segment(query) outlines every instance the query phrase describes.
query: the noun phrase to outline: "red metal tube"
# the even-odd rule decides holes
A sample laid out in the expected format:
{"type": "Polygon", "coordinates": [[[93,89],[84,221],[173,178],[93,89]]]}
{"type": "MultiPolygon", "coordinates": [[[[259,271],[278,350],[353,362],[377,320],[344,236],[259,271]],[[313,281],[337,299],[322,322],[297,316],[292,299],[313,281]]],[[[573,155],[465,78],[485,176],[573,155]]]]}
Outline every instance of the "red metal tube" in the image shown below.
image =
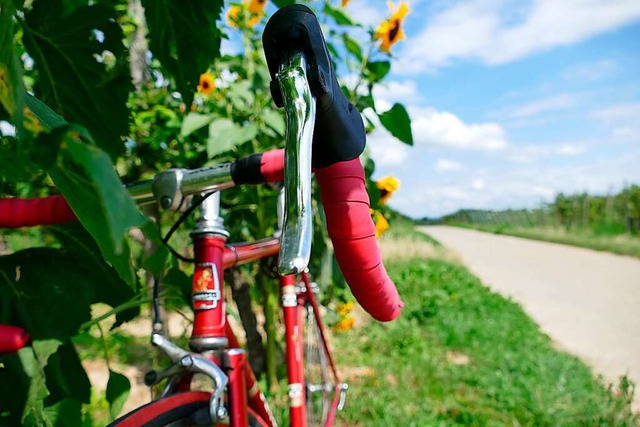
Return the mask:
{"type": "Polygon", "coordinates": [[[263,258],[276,255],[278,253],[280,245],[278,238],[274,237],[254,242],[231,245],[227,245],[224,250],[223,260],[225,269],[243,264],[263,258]]]}
{"type": "Polygon", "coordinates": [[[234,348],[226,351],[226,363],[227,373],[229,377],[228,393],[230,412],[231,426],[248,426],[247,397],[247,393],[245,377],[246,362],[247,362],[245,351],[238,348],[234,348]]]}
{"type": "Polygon", "coordinates": [[[306,403],[304,381],[304,373],[302,343],[300,320],[300,312],[301,308],[298,304],[298,296],[295,289],[295,275],[281,277],[280,282],[282,303],[284,315],[286,343],[286,357],[289,393],[290,421],[292,427],[303,427],[307,425],[306,412],[306,403]]]}
{"type": "MultiPolygon", "coordinates": [[[[248,398],[248,406],[270,427],[276,426],[277,424],[261,391],[258,383],[253,372],[247,364],[244,371],[245,377],[246,387],[248,398]]],[[[238,340],[227,321],[226,328],[226,336],[228,340],[230,348],[241,348],[238,340]]]]}

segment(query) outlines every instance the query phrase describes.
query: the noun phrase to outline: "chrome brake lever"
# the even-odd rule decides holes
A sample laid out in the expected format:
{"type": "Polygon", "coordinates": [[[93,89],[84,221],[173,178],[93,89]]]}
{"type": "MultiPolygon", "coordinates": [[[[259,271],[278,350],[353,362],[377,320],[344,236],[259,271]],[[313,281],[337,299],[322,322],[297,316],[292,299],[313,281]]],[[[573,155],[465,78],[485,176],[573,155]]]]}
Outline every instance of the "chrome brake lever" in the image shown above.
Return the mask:
{"type": "Polygon", "coordinates": [[[316,113],[316,102],[310,88],[306,73],[307,65],[304,55],[299,52],[292,55],[287,62],[282,64],[277,77],[283,98],[287,125],[285,148],[285,203],[284,222],[278,266],[279,272],[283,275],[298,274],[306,269],[310,257],[312,233],[311,178],[311,160],[313,135],[316,113]]]}

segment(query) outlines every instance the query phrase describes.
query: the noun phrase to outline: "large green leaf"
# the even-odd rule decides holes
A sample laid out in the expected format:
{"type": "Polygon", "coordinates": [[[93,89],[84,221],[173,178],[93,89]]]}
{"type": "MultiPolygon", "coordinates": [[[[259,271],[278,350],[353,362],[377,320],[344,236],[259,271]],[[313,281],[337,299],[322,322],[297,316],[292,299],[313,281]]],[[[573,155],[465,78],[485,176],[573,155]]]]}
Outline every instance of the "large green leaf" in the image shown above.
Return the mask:
{"type": "Polygon", "coordinates": [[[345,33],[343,35],[343,41],[348,52],[349,52],[360,62],[362,62],[364,57],[363,56],[362,50],[358,42],[345,33]]]}
{"type": "MultiPolygon", "coordinates": [[[[55,349],[56,342],[49,343],[48,340],[63,340],[76,334],[80,325],[91,318],[90,305],[93,295],[94,284],[90,277],[91,271],[86,271],[84,267],[64,251],[50,248],[37,248],[17,252],[0,258],[0,295],[10,303],[14,317],[10,323],[26,328],[34,341],[34,348],[40,353],[50,353],[55,349]]],[[[38,357],[43,366],[46,362],[46,357],[38,357]]],[[[93,277],[94,282],[100,278],[93,277]]]]}
{"type": "Polygon", "coordinates": [[[294,0],[273,0],[273,3],[280,8],[290,5],[294,4],[297,2],[294,0]]]}
{"type": "Polygon", "coordinates": [[[208,156],[211,158],[219,154],[230,150],[234,147],[255,138],[258,132],[257,126],[251,123],[241,126],[228,119],[218,119],[211,123],[209,129],[209,137],[207,145],[208,156]]]}
{"type": "Polygon", "coordinates": [[[198,130],[206,126],[213,120],[213,116],[209,115],[202,114],[196,113],[189,113],[185,118],[182,124],[181,131],[181,136],[185,137],[198,130]]]}
{"type": "Polygon", "coordinates": [[[46,168],[48,173],[73,210],[84,227],[96,240],[104,257],[116,270],[127,283],[133,286],[135,279],[130,260],[130,251],[125,236],[129,228],[142,225],[146,220],[141,214],[120,181],[108,156],[96,146],[84,141],[91,141],[82,128],[60,128],[44,137],[48,146],[59,145],[54,165],[46,168]]]}
{"type": "Polygon", "coordinates": [[[286,131],[286,127],[285,120],[282,114],[278,111],[272,109],[268,109],[264,111],[263,118],[266,125],[271,129],[277,133],[276,137],[283,139],[285,135],[286,131]]]}
{"type": "Polygon", "coordinates": [[[338,8],[332,7],[329,2],[325,3],[324,12],[335,20],[336,24],[343,26],[358,26],[358,24],[354,21],[346,14],[342,8],[338,8]]]}
{"type": "Polygon", "coordinates": [[[53,405],[65,399],[73,399],[86,404],[90,403],[91,389],[91,385],[82,365],[79,357],[72,343],[67,340],[49,359],[47,365],[44,369],[46,380],[46,385],[50,394],[45,401],[46,406],[53,405]]]}
{"type": "Polygon", "coordinates": [[[117,16],[113,8],[102,3],[79,7],[71,11],[64,0],[35,1],[32,10],[27,13],[23,22],[24,44],[40,71],[36,89],[43,101],[64,117],[67,121],[80,123],[90,131],[100,147],[114,157],[122,152],[124,148],[121,137],[128,132],[128,112],[126,103],[131,85],[121,29],[116,20],[117,16]],[[116,61],[108,67],[103,56],[105,52],[116,61]]]}
{"type": "Polygon", "coordinates": [[[168,72],[173,76],[177,88],[186,104],[190,106],[200,76],[219,55],[220,39],[221,34],[215,23],[219,19],[223,2],[222,0],[192,0],[188,1],[176,0],[142,0],[149,30],[150,50],[168,72]]]}
{"type": "Polygon", "coordinates": [[[27,93],[25,100],[25,103],[29,108],[44,129],[49,131],[55,128],[67,125],[69,124],[62,117],[41,101],[35,97],[27,93]]]}
{"type": "Polygon", "coordinates": [[[127,377],[110,369],[109,372],[109,378],[106,390],[106,398],[110,407],[110,413],[111,419],[115,419],[121,411],[124,404],[130,392],[130,383],[127,377]]]}
{"type": "Polygon", "coordinates": [[[44,409],[45,421],[47,423],[53,427],[82,427],[82,419],[81,402],[75,399],[66,399],[44,409]]]}
{"type": "Polygon", "coordinates": [[[0,372],[0,409],[0,425],[15,426],[23,425],[25,418],[34,412],[38,412],[42,419],[43,400],[48,394],[45,384],[44,373],[36,358],[34,351],[31,347],[26,347],[13,354],[0,356],[0,361],[4,367],[0,372]]]}
{"type": "Polygon", "coordinates": [[[376,83],[382,80],[389,72],[392,64],[388,61],[368,61],[366,67],[368,80],[372,83],[376,83]]]}
{"type": "MultiPolygon", "coordinates": [[[[105,262],[95,241],[79,223],[70,223],[50,228],[51,232],[63,246],[66,253],[83,266],[96,278],[93,296],[91,303],[104,303],[116,308],[134,298],[136,294],[133,288],[126,284],[114,269],[105,262]]],[[[139,314],[139,306],[132,309],[119,312],[116,316],[116,325],[131,320],[139,314]]]]}
{"type": "Polygon", "coordinates": [[[12,119],[12,123],[18,128],[18,133],[22,133],[23,125],[24,96],[25,92],[22,79],[22,68],[15,50],[14,35],[14,27],[13,20],[15,9],[12,1],[8,0],[0,0],[0,46],[3,46],[0,50],[0,109],[4,109],[12,119]]]}
{"type": "Polygon", "coordinates": [[[379,115],[380,122],[391,134],[406,144],[413,145],[413,139],[411,125],[411,120],[404,106],[397,103],[389,110],[379,115]]]}

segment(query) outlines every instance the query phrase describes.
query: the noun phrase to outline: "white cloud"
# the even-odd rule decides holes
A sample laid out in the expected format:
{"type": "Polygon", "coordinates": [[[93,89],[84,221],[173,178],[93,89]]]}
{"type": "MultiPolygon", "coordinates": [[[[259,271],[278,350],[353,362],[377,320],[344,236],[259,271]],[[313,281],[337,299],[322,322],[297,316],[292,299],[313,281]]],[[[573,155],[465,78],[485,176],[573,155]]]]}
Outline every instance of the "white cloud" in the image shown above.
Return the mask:
{"type": "Polygon", "coordinates": [[[412,118],[412,128],[415,142],[419,144],[459,149],[493,151],[505,149],[508,145],[504,129],[498,123],[485,123],[469,124],[464,122],[457,116],[449,112],[442,112],[429,109],[414,108],[409,110],[412,118]]]}
{"type": "Polygon", "coordinates": [[[458,162],[446,159],[437,159],[436,163],[434,168],[437,173],[443,173],[457,171],[464,169],[463,165],[458,162]]]}
{"type": "Polygon", "coordinates": [[[408,80],[398,81],[396,80],[383,83],[375,86],[373,92],[373,96],[376,103],[376,108],[380,111],[385,111],[391,108],[394,102],[400,102],[406,105],[407,104],[415,103],[420,101],[420,94],[415,80],[406,79],[408,80]]]}
{"type": "Polygon", "coordinates": [[[602,109],[592,112],[591,116],[609,123],[631,120],[637,121],[640,116],[640,102],[630,103],[623,103],[612,105],[602,109]]]}
{"type": "Polygon", "coordinates": [[[536,144],[513,146],[508,150],[507,158],[512,161],[519,163],[533,163],[539,160],[554,157],[563,156],[567,157],[572,156],[576,156],[584,153],[587,149],[586,144],[572,143],[565,143],[561,144],[548,144],[540,145],[536,144]]]}
{"type": "Polygon", "coordinates": [[[610,127],[613,142],[632,143],[640,143],[640,102],[629,102],[616,104],[591,112],[590,116],[604,123],[610,127]]]}
{"type": "Polygon", "coordinates": [[[525,10],[522,3],[504,0],[474,0],[469,2],[459,3],[435,15],[421,34],[413,37],[411,44],[407,43],[400,57],[404,58],[402,69],[410,73],[440,68],[457,59],[476,59],[488,64],[500,64],[509,62],[559,46],[570,45],[587,39],[598,34],[618,28],[640,19],[640,0],[536,0],[525,10]]]}
{"type": "Polygon", "coordinates": [[[396,166],[402,164],[408,157],[410,147],[400,142],[384,129],[380,127],[367,137],[367,147],[369,148],[372,157],[378,166],[396,166]]]}
{"type": "Polygon", "coordinates": [[[507,115],[512,118],[527,118],[554,111],[566,109],[576,104],[575,96],[565,93],[534,101],[520,106],[509,108],[507,115]]]}
{"type": "Polygon", "coordinates": [[[640,182],[640,170],[637,166],[640,161],[640,151],[636,150],[621,156],[583,163],[549,167],[537,165],[523,165],[505,170],[484,170],[480,172],[469,170],[466,177],[462,176],[453,183],[447,183],[428,173],[422,173],[418,179],[411,180],[410,176],[399,175],[403,188],[389,201],[392,207],[412,217],[437,217],[465,208],[482,209],[534,208],[552,200],[560,192],[571,194],[586,191],[592,194],[607,194],[619,191],[625,183],[640,182]]]}
{"type": "Polygon", "coordinates": [[[485,188],[486,186],[486,184],[484,180],[479,178],[478,179],[474,179],[471,184],[471,187],[476,190],[481,190],[485,188]]]}
{"type": "Polygon", "coordinates": [[[571,67],[563,73],[564,80],[583,82],[590,82],[602,79],[614,73],[618,69],[619,65],[617,62],[609,59],[604,59],[602,60],[586,63],[571,67]]]}

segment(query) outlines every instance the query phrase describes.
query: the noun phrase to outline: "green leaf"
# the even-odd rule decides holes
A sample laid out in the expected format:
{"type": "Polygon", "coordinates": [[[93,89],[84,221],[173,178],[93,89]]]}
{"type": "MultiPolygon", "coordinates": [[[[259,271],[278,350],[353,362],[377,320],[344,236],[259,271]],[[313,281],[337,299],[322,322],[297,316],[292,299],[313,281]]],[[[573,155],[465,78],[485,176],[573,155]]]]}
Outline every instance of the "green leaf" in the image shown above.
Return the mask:
{"type": "Polygon", "coordinates": [[[368,72],[367,76],[369,81],[374,84],[382,80],[389,72],[392,64],[388,61],[371,61],[367,63],[366,68],[368,72]]]}
{"type": "Polygon", "coordinates": [[[181,94],[186,105],[191,105],[200,74],[205,72],[211,63],[219,56],[220,38],[220,32],[215,23],[220,17],[223,0],[191,0],[187,2],[180,0],[142,0],[149,31],[149,47],[154,56],[174,78],[177,89],[181,94]]]}
{"type": "Polygon", "coordinates": [[[189,113],[185,118],[182,124],[181,131],[181,136],[185,137],[209,124],[213,120],[213,116],[195,113],[189,113]]]}
{"type": "Polygon", "coordinates": [[[2,402],[2,411],[0,411],[0,424],[5,425],[23,425],[26,418],[35,412],[39,413],[42,419],[43,400],[48,394],[45,383],[44,373],[36,358],[34,351],[31,347],[26,347],[13,354],[1,356],[4,368],[0,370],[0,402],[2,402]]]}
{"type": "Polygon", "coordinates": [[[27,93],[26,95],[25,102],[31,111],[38,120],[45,130],[49,131],[62,126],[69,125],[62,117],[41,101],[32,95],[27,93]]]}
{"type": "Polygon", "coordinates": [[[255,97],[252,85],[250,82],[245,80],[234,84],[229,89],[227,95],[233,107],[239,111],[249,111],[254,107],[255,101],[255,97]]]}
{"type": "Polygon", "coordinates": [[[66,399],[44,409],[44,414],[46,418],[46,422],[53,427],[82,427],[82,406],[80,401],[73,399],[66,399]]]}
{"type": "Polygon", "coordinates": [[[23,326],[31,335],[40,363],[44,366],[46,359],[57,347],[61,343],[49,340],[63,340],[76,334],[79,326],[91,318],[89,305],[93,295],[93,286],[82,266],[61,250],[46,248],[37,248],[17,252],[0,258],[0,295],[9,302],[14,309],[15,317],[11,323],[23,326]]]}
{"type": "Polygon", "coordinates": [[[227,151],[243,143],[251,140],[255,138],[258,132],[257,126],[251,123],[241,126],[228,119],[218,119],[211,123],[209,129],[209,137],[207,147],[207,151],[210,158],[227,151]]]}
{"type": "Polygon", "coordinates": [[[40,71],[36,89],[43,101],[70,122],[78,122],[89,130],[100,147],[114,158],[125,149],[121,136],[128,133],[128,112],[126,104],[131,86],[126,50],[122,42],[123,35],[115,9],[103,3],[73,8],[64,6],[65,0],[36,1],[23,20],[24,44],[40,71]],[[104,52],[109,52],[115,63],[109,66],[101,59],[104,52]],[[102,33],[100,38],[95,35],[96,29],[102,33]]]}
{"type": "Polygon", "coordinates": [[[106,390],[106,398],[110,407],[110,413],[111,419],[115,419],[121,411],[123,406],[129,395],[131,386],[128,378],[121,374],[113,371],[109,368],[109,378],[106,390]]]}
{"type": "Polygon", "coordinates": [[[342,8],[336,8],[332,7],[329,3],[325,3],[324,12],[335,20],[336,24],[343,26],[360,26],[356,22],[351,19],[344,11],[342,8]]]}
{"type": "Polygon", "coordinates": [[[294,4],[297,2],[294,0],[273,0],[273,3],[279,8],[281,8],[290,5],[294,4]]]}
{"type": "Polygon", "coordinates": [[[25,91],[22,79],[22,67],[15,49],[16,45],[14,42],[14,17],[15,9],[11,0],[0,0],[0,46],[3,46],[0,50],[0,105],[8,114],[11,118],[13,124],[17,127],[19,135],[24,131],[23,122],[24,100],[25,91]]]}
{"type": "Polygon", "coordinates": [[[347,51],[351,53],[359,62],[363,62],[363,54],[359,43],[345,33],[343,35],[343,40],[347,51]]]}
{"type": "Polygon", "coordinates": [[[172,289],[184,302],[189,307],[191,303],[192,293],[192,278],[185,273],[176,266],[176,267],[171,268],[163,279],[163,284],[166,285],[167,289],[172,289]]]}
{"type": "Polygon", "coordinates": [[[411,120],[404,106],[397,103],[389,110],[379,115],[380,122],[390,133],[404,143],[409,145],[413,145],[413,139],[411,125],[411,120]]]}
{"type": "Polygon", "coordinates": [[[263,118],[266,125],[277,133],[281,137],[285,137],[286,127],[285,120],[282,114],[275,110],[269,109],[264,111],[263,118]]]}
{"type": "Polygon", "coordinates": [[[49,359],[47,365],[44,369],[46,380],[46,385],[50,394],[45,401],[46,406],[52,405],[65,399],[74,399],[80,402],[88,404],[90,402],[91,390],[91,385],[73,344],[69,340],[57,349],[57,350],[49,359]]]}
{"type": "Polygon", "coordinates": [[[142,225],[147,221],[140,213],[127,191],[123,187],[107,155],[97,147],[83,142],[88,139],[81,128],[60,129],[45,137],[54,139],[46,142],[53,146],[57,141],[61,144],[55,160],[55,165],[46,169],[48,173],[73,210],[84,227],[94,237],[104,257],[130,286],[134,286],[135,278],[130,261],[130,250],[125,238],[128,228],[142,225]]]}
{"type": "MultiPolygon", "coordinates": [[[[51,232],[63,246],[66,253],[89,272],[94,280],[93,297],[90,303],[104,303],[116,307],[134,298],[136,294],[133,288],[123,281],[115,269],[104,261],[99,248],[90,234],[78,223],[71,223],[50,228],[51,232]]],[[[139,314],[139,306],[135,309],[126,310],[116,315],[116,325],[131,320],[139,314]]]]}

